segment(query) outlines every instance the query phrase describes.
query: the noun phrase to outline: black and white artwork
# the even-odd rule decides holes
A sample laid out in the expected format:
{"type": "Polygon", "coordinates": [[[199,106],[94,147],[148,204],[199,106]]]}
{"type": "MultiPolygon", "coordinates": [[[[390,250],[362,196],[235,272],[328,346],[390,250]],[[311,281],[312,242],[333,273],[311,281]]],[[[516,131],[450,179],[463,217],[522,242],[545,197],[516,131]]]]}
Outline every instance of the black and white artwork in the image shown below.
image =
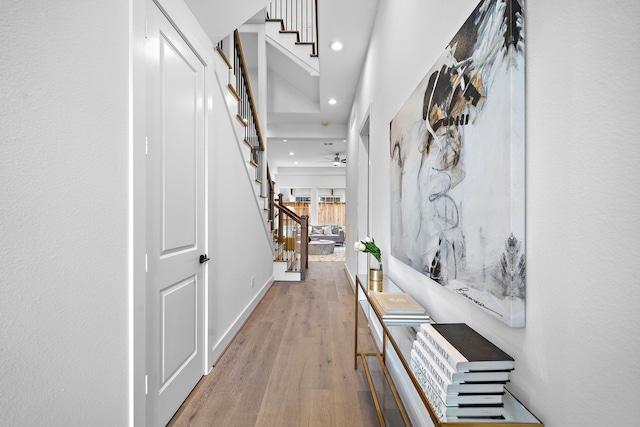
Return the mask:
{"type": "Polygon", "coordinates": [[[525,323],[525,184],[524,95],[525,91],[524,22],[524,0],[482,0],[390,123],[391,187],[391,255],[513,327],[523,327],[525,323]]]}

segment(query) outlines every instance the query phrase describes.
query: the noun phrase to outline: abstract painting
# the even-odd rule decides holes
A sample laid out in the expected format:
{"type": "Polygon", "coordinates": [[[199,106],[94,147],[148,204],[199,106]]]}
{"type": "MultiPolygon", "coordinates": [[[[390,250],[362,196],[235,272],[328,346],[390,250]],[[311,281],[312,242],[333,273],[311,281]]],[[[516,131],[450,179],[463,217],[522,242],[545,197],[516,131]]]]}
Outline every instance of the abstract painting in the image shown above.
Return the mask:
{"type": "Polygon", "coordinates": [[[390,123],[391,189],[391,255],[511,326],[525,326],[525,159],[524,122],[525,114],[524,0],[482,0],[390,123]]]}

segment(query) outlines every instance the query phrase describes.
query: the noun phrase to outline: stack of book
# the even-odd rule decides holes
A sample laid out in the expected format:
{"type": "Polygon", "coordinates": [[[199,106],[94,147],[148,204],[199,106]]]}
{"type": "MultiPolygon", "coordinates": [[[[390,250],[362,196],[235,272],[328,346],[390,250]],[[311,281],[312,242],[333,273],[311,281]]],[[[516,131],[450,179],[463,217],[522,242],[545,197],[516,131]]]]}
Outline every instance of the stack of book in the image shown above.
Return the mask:
{"type": "Polygon", "coordinates": [[[443,421],[496,419],[503,419],[503,408],[504,384],[509,381],[509,372],[514,369],[514,359],[464,323],[448,324],[434,324],[430,323],[421,325],[411,353],[410,366],[426,397],[437,416],[443,421]]]}
{"type": "Polygon", "coordinates": [[[421,324],[430,322],[430,317],[422,306],[415,301],[410,295],[402,292],[376,292],[371,294],[370,299],[373,307],[381,316],[384,323],[391,326],[417,326],[421,324]]]}

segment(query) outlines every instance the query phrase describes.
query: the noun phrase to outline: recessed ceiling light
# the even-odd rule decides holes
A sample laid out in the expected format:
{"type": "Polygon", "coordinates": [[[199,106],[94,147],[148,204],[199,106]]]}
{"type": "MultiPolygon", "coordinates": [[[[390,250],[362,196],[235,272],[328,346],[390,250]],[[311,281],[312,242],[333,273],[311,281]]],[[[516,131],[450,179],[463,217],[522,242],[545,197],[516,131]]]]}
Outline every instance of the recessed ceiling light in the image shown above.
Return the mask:
{"type": "Polygon", "coordinates": [[[287,139],[283,139],[283,142],[287,142],[288,140],[287,139]]]}
{"type": "Polygon", "coordinates": [[[337,100],[333,98],[330,98],[327,102],[331,105],[335,105],[337,102],[337,100]]]}
{"type": "Polygon", "coordinates": [[[292,156],[294,155],[294,152],[289,152],[289,155],[292,156]]]}
{"type": "Polygon", "coordinates": [[[299,163],[297,161],[293,163],[296,165],[299,163]]]}
{"type": "Polygon", "coordinates": [[[329,44],[330,48],[335,51],[339,51],[342,50],[343,46],[343,44],[339,41],[334,41],[329,44]]]}

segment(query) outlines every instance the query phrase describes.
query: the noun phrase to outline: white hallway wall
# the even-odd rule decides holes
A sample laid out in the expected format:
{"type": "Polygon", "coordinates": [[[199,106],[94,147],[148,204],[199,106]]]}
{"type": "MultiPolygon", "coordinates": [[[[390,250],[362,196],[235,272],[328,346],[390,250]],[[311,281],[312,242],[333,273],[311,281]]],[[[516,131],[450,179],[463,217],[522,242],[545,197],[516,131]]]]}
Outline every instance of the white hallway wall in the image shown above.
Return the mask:
{"type": "Polygon", "coordinates": [[[268,4],[270,0],[242,0],[242,7],[238,7],[238,2],[235,0],[184,0],[189,7],[211,40],[216,43],[226,37],[252,16],[258,12],[268,4]]]}
{"type": "MultiPolygon", "coordinates": [[[[382,246],[386,273],[406,290],[419,299],[439,322],[466,322],[516,358],[516,368],[509,388],[549,427],[612,425],[636,425],[637,381],[640,377],[640,336],[638,332],[640,291],[637,263],[640,253],[640,146],[634,142],[638,120],[640,81],[634,72],[640,65],[640,52],[632,43],[639,38],[640,3],[629,0],[618,1],[614,7],[599,0],[560,2],[542,0],[526,2],[527,155],[527,326],[513,330],[389,255],[389,122],[478,2],[474,0],[461,0],[454,7],[444,0],[410,0],[403,2],[381,0],[369,53],[354,106],[356,120],[350,126],[348,157],[356,158],[357,135],[367,109],[371,108],[371,145],[373,176],[373,235],[382,246]]],[[[355,206],[355,193],[349,192],[347,206],[355,206]]],[[[349,169],[349,189],[354,183],[355,170],[349,169]]],[[[348,266],[355,255],[347,250],[348,266]]]]}
{"type": "Polygon", "coordinates": [[[214,112],[213,141],[209,153],[209,172],[211,191],[209,201],[209,248],[211,259],[209,282],[209,334],[211,357],[216,360],[273,282],[273,254],[266,228],[262,200],[257,200],[253,188],[255,178],[253,168],[249,172],[242,151],[248,154],[249,149],[243,141],[238,141],[234,128],[239,126],[234,116],[230,116],[226,108],[224,96],[231,97],[227,85],[228,70],[221,61],[217,61],[217,76],[214,89],[213,108],[214,112]]]}
{"type": "Polygon", "coordinates": [[[56,2],[3,0],[0,12],[0,203],[0,417],[2,425],[127,425],[128,415],[128,170],[129,154],[128,131],[129,1],[56,2]]]}
{"type": "MultiPolygon", "coordinates": [[[[10,0],[0,6],[0,152],[0,406],[0,424],[25,426],[56,425],[98,425],[121,426],[129,424],[129,338],[129,255],[130,5],[142,5],[139,0],[90,1],[54,5],[45,1],[26,2],[10,0]]],[[[208,128],[214,142],[208,146],[210,213],[209,318],[209,356],[215,358],[261,294],[271,284],[272,267],[270,246],[237,144],[233,140],[228,115],[208,128]]],[[[222,108],[222,90],[217,86],[210,106],[219,113],[222,108]]]]}

